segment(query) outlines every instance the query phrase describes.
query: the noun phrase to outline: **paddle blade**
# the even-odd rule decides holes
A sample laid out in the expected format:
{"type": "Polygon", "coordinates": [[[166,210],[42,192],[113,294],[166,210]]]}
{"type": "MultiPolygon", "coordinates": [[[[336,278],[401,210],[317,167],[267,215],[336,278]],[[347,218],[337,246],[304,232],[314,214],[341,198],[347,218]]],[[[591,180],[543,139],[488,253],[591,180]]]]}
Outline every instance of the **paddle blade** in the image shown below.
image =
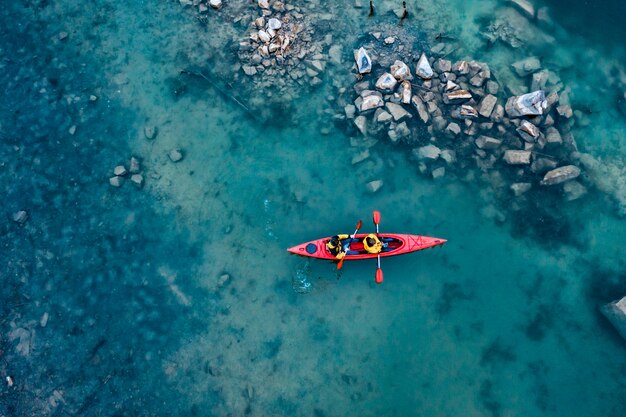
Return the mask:
{"type": "Polygon", "coordinates": [[[380,223],[381,217],[381,215],[379,211],[375,210],[373,213],[373,221],[376,225],[380,223]]]}
{"type": "Polygon", "coordinates": [[[363,221],[359,220],[356,227],[357,230],[361,228],[362,224],[362,222],[363,221]]]}
{"type": "Polygon", "coordinates": [[[338,263],[336,269],[338,270],[342,268],[344,260],[345,260],[345,257],[341,259],[338,263]]]}
{"type": "Polygon", "coordinates": [[[375,282],[378,284],[381,284],[383,281],[383,273],[381,268],[378,268],[376,272],[375,278],[375,282]]]}

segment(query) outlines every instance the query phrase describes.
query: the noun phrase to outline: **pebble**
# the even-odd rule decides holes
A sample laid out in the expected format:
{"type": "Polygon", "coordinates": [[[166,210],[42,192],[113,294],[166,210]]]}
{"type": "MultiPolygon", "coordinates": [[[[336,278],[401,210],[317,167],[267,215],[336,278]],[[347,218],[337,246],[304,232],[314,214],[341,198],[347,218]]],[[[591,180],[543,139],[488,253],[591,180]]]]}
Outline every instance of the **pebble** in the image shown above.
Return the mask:
{"type": "Polygon", "coordinates": [[[14,222],[21,224],[23,224],[27,221],[28,217],[28,213],[24,210],[20,210],[20,211],[13,213],[13,214],[12,218],[14,222]]]}
{"type": "Polygon", "coordinates": [[[181,149],[176,148],[171,150],[168,155],[170,160],[173,162],[178,162],[182,160],[183,158],[183,154],[181,149]]]}
{"type": "Polygon", "coordinates": [[[115,176],[122,176],[126,175],[127,171],[125,167],[123,165],[119,165],[115,167],[113,172],[115,176]]]}

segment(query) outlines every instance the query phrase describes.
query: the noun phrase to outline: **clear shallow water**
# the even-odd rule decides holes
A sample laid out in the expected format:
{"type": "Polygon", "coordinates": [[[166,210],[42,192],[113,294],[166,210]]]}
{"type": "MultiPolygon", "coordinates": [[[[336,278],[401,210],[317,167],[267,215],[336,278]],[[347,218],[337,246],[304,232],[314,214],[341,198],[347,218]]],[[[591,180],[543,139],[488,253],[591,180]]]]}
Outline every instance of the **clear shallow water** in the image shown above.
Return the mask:
{"type": "MultiPolygon", "coordinates": [[[[225,47],[238,27],[214,18],[208,32],[176,3],[125,5],[101,1],[80,6],[36,4],[27,10],[15,5],[3,12],[3,52],[7,99],[2,108],[2,181],[7,193],[1,247],[8,266],[3,270],[0,373],[14,377],[14,387],[2,386],[1,412],[7,415],[190,415],[561,415],[602,416],[616,414],[624,405],[624,343],[597,313],[597,306],[624,294],[623,220],[616,216],[612,200],[601,192],[563,207],[552,219],[562,219],[564,228],[542,224],[532,212],[509,214],[505,223],[495,223],[484,208],[495,200],[484,184],[449,178],[436,182],[421,176],[403,148],[379,142],[368,161],[350,170],[352,154],[346,132],[315,109],[332,109],[332,79],[297,98],[295,119],[278,107],[268,123],[261,124],[203,81],[178,76],[179,69],[204,62],[224,87],[233,58],[225,47]],[[291,282],[304,260],[285,255],[285,248],[321,235],[352,229],[359,217],[367,223],[373,208],[383,212],[383,229],[445,237],[450,241],[444,248],[383,261],[385,284],[374,286],[374,262],[348,264],[339,275],[331,264],[311,262],[309,294],[294,293],[291,282]],[[140,191],[127,184],[116,190],[107,184],[113,168],[133,155],[141,156],[147,184],[140,191]],[[365,181],[384,178],[384,189],[373,195],[366,192],[365,181]],[[16,210],[27,209],[30,217],[22,228],[9,219],[16,210]],[[174,165],[166,155],[173,147],[183,148],[184,160],[174,165]],[[142,134],[145,125],[158,125],[158,138],[148,142],[142,134]],[[61,30],[70,34],[64,42],[55,37],[61,30]],[[231,277],[224,285],[218,281],[225,272],[231,277]],[[82,99],[67,105],[70,93],[82,99]]],[[[494,3],[443,2],[435,6],[423,4],[423,18],[406,27],[424,45],[445,29],[458,39],[458,55],[488,62],[494,71],[506,71],[511,62],[537,52],[547,56],[573,91],[573,102],[594,103],[590,126],[575,131],[581,148],[623,166],[623,122],[597,76],[616,60],[575,35],[557,30],[560,41],[517,50],[501,47],[485,49],[477,31],[494,3]]],[[[348,52],[367,24],[389,31],[397,27],[383,11],[394,3],[380,3],[378,20],[365,21],[362,11],[333,2],[327,11],[346,17],[339,23],[348,52]]],[[[349,62],[336,75],[349,82],[349,62]]],[[[257,91],[239,98],[250,101],[267,93],[257,91]]]]}

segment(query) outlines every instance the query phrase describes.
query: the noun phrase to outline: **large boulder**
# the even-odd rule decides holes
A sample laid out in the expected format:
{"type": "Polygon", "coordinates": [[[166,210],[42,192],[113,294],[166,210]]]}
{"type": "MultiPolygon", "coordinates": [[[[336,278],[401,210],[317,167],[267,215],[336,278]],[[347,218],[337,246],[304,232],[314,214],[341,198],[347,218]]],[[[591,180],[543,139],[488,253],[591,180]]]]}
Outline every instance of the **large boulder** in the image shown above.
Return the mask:
{"type": "Polygon", "coordinates": [[[527,116],[533,116],[542,115],[544,111],[547,107],[547,103],[544,91],[542,90],[538,90],[533,92],[519,96],[514,96],[509,98],[505,106],[505,109],[509,117],[513,118],[527,116]]]}
{"type": "Polygon", "coordinates": [[[576,178],[580,175],[581,171],[577,166],[573,165],[567,165],[548,171],[541,182],[541,185],[554,185],[562,183],[576,178]]]}
{"type": "Polygon", "coordinates": [[[626,297],[621,299],[610,303],[603,306],[601,310],[604,315],[613,325],[624,339],[626,339],[626,297]]]}
{"type": "Polygon", "coordinates": [[[369,73],[372,69],[372,63],[371,59],[367,53],[367,51],[362,47],[354,53],[358,71],[361,74],[369,73]]]}

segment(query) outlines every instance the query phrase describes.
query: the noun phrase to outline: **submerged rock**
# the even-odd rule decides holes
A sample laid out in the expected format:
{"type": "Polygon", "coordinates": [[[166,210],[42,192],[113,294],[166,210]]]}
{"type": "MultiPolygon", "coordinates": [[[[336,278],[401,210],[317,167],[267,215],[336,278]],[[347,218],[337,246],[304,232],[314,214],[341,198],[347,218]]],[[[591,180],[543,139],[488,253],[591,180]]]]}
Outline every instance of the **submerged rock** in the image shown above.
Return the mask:
{"type": "Polygon", "coordinates": [[[280,29],[282,25],[282,24],[279,19],[274,18],[270,18],[268,21],[267,28],[270,29],[275,30],[275,31],[280,29]]]}
{"type": "Polygon", "coordinates": [[[371,181],[366,184],[367,190],[371,193],[375,193],[382,188],[383,184],[383,181],[381,180],[373,180],[375,181],[371,181]]]}
{"type": "Polygon", "coordinates": [[[28,213],[24,210],[20,210],[20,211],[13,213],[12,218],[13,221],[20,224],[24,224],[27,221],[28,217],[28,213]]]}
{"type": "Polygon", "coordinates": [[[515,184],[511,184],[510,188],[514,194],[515,196],[519,196],[525,193],[531,189],[533,184],[529,183],[513,183],[515,184]]]}
{"type": "Polygon", "coordinates": [[[516,62],[511,65],[511,66],[519,77],[524,77],[537,71],[541,68],[541,64],[538,58],[533,56],[516,62]]]}
{"type": "Polygon", "coordinates": [[[530,19],[534,19],[535,15],[535,10],[533,4],[531,3],[527,0],[510,0],[513,6],[519,10],[523,15],[530,19]]]}
{"type": "Polygon", "coordinates": [[[428,145],[412,150],[419,160],[429,160],[434,161],[438,159],[441,153],[441,149],[434,145],[428,145]]]}
{"type": "Polygon", "coordinates": [[[547,108],[547,103],[544,91],[543,90],[540,90],[519,96],[514,96],[509,98],[505,106],[505,109],[509,117],[515,118],[529,115],[531,116],[542,115],[544,110],[547,108]]]}
{"type": "Polygon", "coordinates": [[[144,179],[142,175],[140,174],[133,174],[130,179],[131,181],[136,187],[141,188],[143,185],[144,179]]]}
{"type": "Polygon", "coordinates": [[[580,198],[587,193],[587,189],[583,185],[576,181],[567,181],[563,186],[563,191],[565,195],[567,201],[572,201],[580,198]]]}
{"type": "Polygon", "coordinates": [[[355,52],[355,58],[357,65],[358,72],[361,74],[369,73],[372,69],[372,63],[371,59],[367,53],[367,51],[362,47],[355,52]]]}
{"type": "Polygon", "coordinates": [[[429,80],[433,77],[434,73],[425,54],[423,52],[417,64],[416,70],[416,74],[420,77],[425,80],[429,80]]]}
{"type": "Polygon", "coordinates": [[[168,155],[170,160],[173,162],[178,162],[182,160],[183,159],[183,155],[182,150],[181,150],[177,148],[171,150],[168,155]]]}
{"type": "Polygon", "coordinates": [[[144,128],[144,134],[146,138],[146,139],[151,140],[155,138],[157,136],[158,132],[158,128],[154,126],[147,126],[145,127],[144,128]]]}
{"type": "Polygon", "coordinates": [[[362,114],[354,119],[354,123],[359,130],[363,135],[366,135],[367,131],[366,127],[367,123],[366,119],[362,114]]]}
{"type": "Polygon", "coordinates": [[[576,178],[580,175],[581,171],[577,166],[571,165],[560,167],[547,172],[541,182],[541,185],[554,185],[562,183],[576,178]]]}
{"type": "Polygon", "coordinates": [[[132,174],[136,174],[140,172],[141,168],[141,164],[139,159],[133,156],[130,160],[129,167],[129,172],[132,174]]]}
{"type": "Polygon", "coordinates": [[[604,315],[613,325],[624,339],[626,339],[626,297],[621,299],[607,304],[600,309],[604,315]]]}
{"type": "Polygon", "coordinates": [[[127,171],[125,167],[122,165],[120,165],[115,167],[113,172],[115,176],[122,176],[126,175],[127,171]]]}
{"type": "Polygon", "coordinates": [[[475,143],[478,148],[486,150],[491,150],[496,149],[501,146],[502,142],[501,140],[491,137],[483,135],[481,135],[476,139],[475,143]]]}
{"type": "Polygon", "coordinates": [[[503,158],[507,164],[512,165],[530,165],[531,153],[532,152],[523,150],[507,150],[504,154],[503,158]]]}

